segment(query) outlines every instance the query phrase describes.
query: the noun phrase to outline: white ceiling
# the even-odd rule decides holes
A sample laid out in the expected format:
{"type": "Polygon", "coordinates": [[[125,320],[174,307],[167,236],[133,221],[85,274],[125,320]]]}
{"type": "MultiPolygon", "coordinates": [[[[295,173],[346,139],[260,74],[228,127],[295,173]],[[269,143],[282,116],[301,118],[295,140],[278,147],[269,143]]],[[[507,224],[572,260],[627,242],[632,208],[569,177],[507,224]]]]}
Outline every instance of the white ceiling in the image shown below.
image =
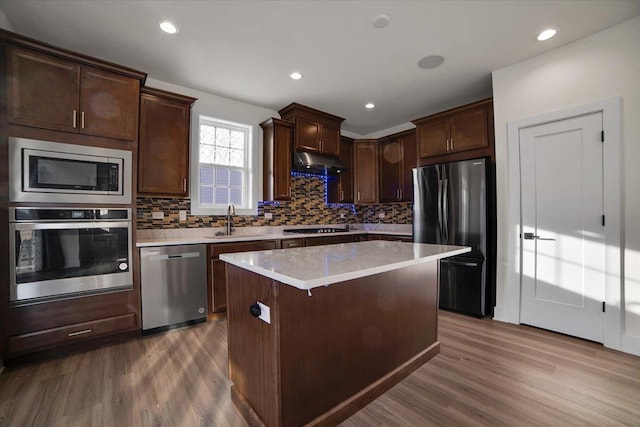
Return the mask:
{"type": "Polygon", "coordinates": [[[57,45],[147,72],[152,78],[278,110],[294,101],[346,118],[343,129],[359,135],[368,135],[450,107],[491,96],[491,72],[571,42],[640,15],[640,0],[573,1],[158,1],[0,0],[0,7],[16,32],[57,45]],[[447,61],[440,67],[430,71],[417,68],[418,59],[431,54],[443,55],[447,61]],[[546,42],[535,41],[537,33],[547,27],[559,27],[559,35],[546,42]],[[158,23],[168,19],[179,27],[179,33],[171,36],[160,31],[158,23]],[[381,29],[373,28],[371,21],[381,13],[391,17],[390,25],[381,29]],[[295,69],[305,74],[301,81],[293,81],[288,76],[295,69]],[[368,102],[376,103],[376,109],[366,110],[363,105],[368,102]]]}

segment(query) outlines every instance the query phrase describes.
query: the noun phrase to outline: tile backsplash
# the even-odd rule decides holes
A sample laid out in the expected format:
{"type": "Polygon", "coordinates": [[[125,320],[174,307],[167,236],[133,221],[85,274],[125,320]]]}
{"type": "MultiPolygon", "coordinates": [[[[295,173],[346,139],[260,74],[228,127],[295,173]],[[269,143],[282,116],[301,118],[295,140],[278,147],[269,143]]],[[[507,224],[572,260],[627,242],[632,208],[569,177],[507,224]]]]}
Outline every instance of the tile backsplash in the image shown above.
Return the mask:
{"type": "MultiPolygon", "coordinates": [[[[307,175],[292,176],[292,201],[258,203],[258,216],[233,216],[234,227],[294,225],[315,225],[349,223],[411,224],[412,207],[411,203],[354,206],[350,205],[325,205],[325,193],[326,181],[323,177],[307,175]],[[270,213],[274,216],[270,219],[264,218],[264,213],[270,213]],[[384,218],[380,218],[380,213],[384,213],[384,218]],[[342,213],[345,218],[341,218],[342,213]]],[[[225,216],[212,216],[190,215],[190,199],[145,197],[137,197],[137,229],[224,227],[226,221],[225,216]],[[179,210],[187,211],[187,221],[179,221],[179,210]],[[164,212],[164,219],[152,219],[152,212],[164,212]]]]}

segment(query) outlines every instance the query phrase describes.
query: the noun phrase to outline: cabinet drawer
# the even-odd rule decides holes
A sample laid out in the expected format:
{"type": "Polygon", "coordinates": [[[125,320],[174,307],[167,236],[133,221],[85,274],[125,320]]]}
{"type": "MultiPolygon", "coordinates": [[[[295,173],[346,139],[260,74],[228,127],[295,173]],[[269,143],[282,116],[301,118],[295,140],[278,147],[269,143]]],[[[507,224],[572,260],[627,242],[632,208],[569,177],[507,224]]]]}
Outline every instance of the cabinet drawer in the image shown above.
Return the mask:
{"type": "Polygon", "coordinates": [[[58,345],[69,344],[101,336],[112,334],[119,331],[123,331],[137,328],[136,313],[128,313],[128,314],[54,328],[15,336],[8,339],[8,350],[10,354],[14,355],[38,349],[42,349],[58,345]]]}
{"type": "Polygon", "coordinates": [[[281,247],[282,249],[299,247],[304,247],[305,245],[305,239],[303,238],[298,238],[294,239],[285,239],[281,240],[281,247]]]}

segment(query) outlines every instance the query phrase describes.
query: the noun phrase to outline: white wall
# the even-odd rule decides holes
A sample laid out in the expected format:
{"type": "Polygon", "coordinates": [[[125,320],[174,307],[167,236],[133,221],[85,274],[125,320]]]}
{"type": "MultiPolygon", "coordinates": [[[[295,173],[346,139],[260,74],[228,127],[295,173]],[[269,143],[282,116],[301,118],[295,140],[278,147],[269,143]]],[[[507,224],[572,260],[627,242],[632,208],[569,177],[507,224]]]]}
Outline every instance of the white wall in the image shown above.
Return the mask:
{"type": "Polygon", "coordinates": [[[0,8],[0,28],[5,30],[14,31],[14,30],[11,24],[3,11],[0,8]]]}
{"type": "Polygon", "coordinates": [[[640,354],[640,188],[640,65],[640,17],[629,21],[576,42],[493,73],[494,111],[496,142],[498,220],[497,289],[496,319],[508,320],[509,242],[513,240],[508,233],[515,228],[509,224],[507,123],[513,121],[575,106],[614,96],[622,96],[622,175],[624,268],[622,342],[623,350],[640,354]]]}

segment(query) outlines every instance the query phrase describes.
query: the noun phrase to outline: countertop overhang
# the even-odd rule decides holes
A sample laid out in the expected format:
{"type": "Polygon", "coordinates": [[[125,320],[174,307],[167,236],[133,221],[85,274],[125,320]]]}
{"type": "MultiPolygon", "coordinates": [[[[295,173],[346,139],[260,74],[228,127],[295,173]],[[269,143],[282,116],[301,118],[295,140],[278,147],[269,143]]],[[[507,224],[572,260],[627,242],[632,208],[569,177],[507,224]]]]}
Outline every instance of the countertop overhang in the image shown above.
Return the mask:
{"type": "Polygon", "coordinates": [[[302,290],[310,290],[314,288],[403,268],[469,252],[471,248],[463,246],[443,245],[385,241],[369,241],[318,246],[226,254],[220,255],[220,259],[228,263],[302,290]]]}

